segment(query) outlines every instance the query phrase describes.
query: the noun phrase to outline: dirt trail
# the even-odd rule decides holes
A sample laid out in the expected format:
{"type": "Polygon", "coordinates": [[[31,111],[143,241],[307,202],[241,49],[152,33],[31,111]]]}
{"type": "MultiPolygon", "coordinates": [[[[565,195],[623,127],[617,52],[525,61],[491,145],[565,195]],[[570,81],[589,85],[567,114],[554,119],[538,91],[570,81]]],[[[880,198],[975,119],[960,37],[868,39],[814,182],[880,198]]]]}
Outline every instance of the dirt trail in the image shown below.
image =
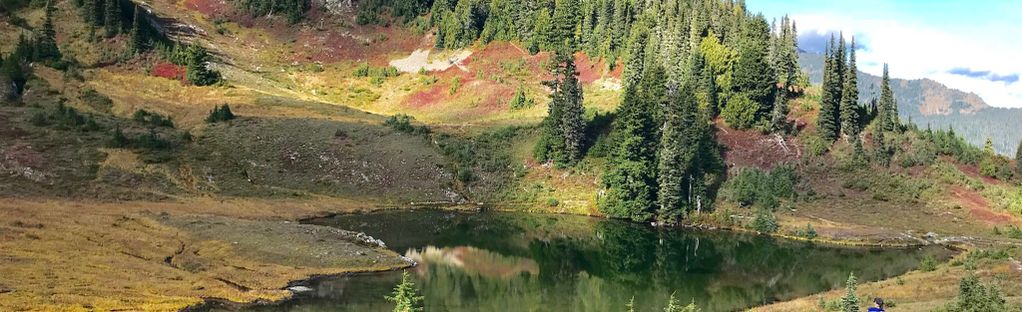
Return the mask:
{"type": "Polygon", "coordinates": [[[473,52],[468,50],[462,50],[449,53],[445,53],[430,59],[431,50],[424,50],[418,49],[411,53],[408,57],[390,61],[390,65],[403,72],[415,73],[421,70],[432,71],[444,71],[455,66],[464,71],[468,71],[468,68],[461,63],[470,57],[473,52]]]}
{"type": "Polygon", "coordinates": [[[961,186],[954,186],[950,189],[952,197],[959,201],[964,207],[969,209],[971,215],[977,219],[986,223],[994,225],[1019,224],[1018,220],[1009,214],[1005,213],[996,212],[992,210],[987,200],[977,192],[961,186]]]}

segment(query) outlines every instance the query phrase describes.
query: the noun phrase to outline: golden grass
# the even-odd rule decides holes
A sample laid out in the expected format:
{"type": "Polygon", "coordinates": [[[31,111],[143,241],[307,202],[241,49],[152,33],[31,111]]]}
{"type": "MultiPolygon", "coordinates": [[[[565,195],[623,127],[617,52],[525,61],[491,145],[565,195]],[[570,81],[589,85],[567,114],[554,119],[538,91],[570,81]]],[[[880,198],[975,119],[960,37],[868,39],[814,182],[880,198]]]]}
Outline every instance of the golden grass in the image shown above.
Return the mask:
{"type": "MultiPolygon", "coordinates": [[[[931,311],[943,306],[958,294],[959,281],[970,272],[962,266],[953,266],[947,263],[939,266],[932,272],[913,271],[895,278],[857,285],[857,293],[864,307],[874,297],[880,297],[889,302],[896,302],[895,307],[888,308],[889,311],[931,311]]],[[[1022,278],[1022,273],[1018,269],[1018,265],[1010,261],[985,261],[975,272],[987,283],[997,284],[1010,302],[1017,301],[1017,297],[1022,289],[1017,283],[1009,282],[1022,278]]],[[[782,312],[823,311],[819,306],[819,300],[830,301],[835,300],[845,295],[844,288],[832,291],[750,309],[751,312],[782,312]]],[[[963,259],[966,253],[962,253],[955,259],[963,259]]]]}
{"type": "MultiPolygon", "coordinates": [[[[295,266],[246,258],[231,242],[198,238],[186,231],[165,225],[153,219],[163,213],[177,215],[211,214],[260,220],[291,219],[322,214],[326,211],[352,211],[364,206],[341,200],[297,202],[196,199],[174,202],[148,203],[141,202],[107,203],[5,199],[0,207],[0,270],[0,285],[15,290],[0,295],[0,310],[117,310],[175,311],[201,302],[201,298],[220,298],[240,302],[283,299],[290,295],[283,288],[288,281],[305,278],[312,275],[393,269],[396,262],[340,267],[295,266]],[[202,269],[177,268],[163,261],[175,255],[174,262],[198,264],[202,269]],[[252,290],[240,290],[224,280],[244,285],[252,290]]],[[[390,250],[376,249],[379,253],[395,256],[390,250]]]]}

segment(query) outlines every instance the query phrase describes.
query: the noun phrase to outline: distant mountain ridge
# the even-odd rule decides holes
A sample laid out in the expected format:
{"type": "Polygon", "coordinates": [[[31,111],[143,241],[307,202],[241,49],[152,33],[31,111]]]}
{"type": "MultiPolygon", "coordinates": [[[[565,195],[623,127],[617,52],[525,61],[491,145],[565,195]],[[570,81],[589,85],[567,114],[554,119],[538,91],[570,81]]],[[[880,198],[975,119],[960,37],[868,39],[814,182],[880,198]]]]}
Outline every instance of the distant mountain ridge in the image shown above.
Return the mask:
{"type": "MultiPolygon", "coordinates": [[[[1019,123],[1022,118],[1022,109],[999,108],[990,106],[977,94],[951,88],[931,79],[905,79],[891,78],[891,84],[899,110],[902,119],[914,123],[923,128],[929,126],[935,129],[943,129],[952,128],[974,145],[983,146],[987,138],[992,139],[995,150],[999,153],[1013,156],[1022,137],[1022,128],[1019,123]]],[[[799,62],[802,68],[808,75],[811,83],[816,84],[822,83],[824,58],[822,54],[802,51],[799,56],[799,62]]],[[[879,88],[882,78],[862,71],[858,72],[860,102],[866,103],[875,98],[879,98],[879,88]]]]}

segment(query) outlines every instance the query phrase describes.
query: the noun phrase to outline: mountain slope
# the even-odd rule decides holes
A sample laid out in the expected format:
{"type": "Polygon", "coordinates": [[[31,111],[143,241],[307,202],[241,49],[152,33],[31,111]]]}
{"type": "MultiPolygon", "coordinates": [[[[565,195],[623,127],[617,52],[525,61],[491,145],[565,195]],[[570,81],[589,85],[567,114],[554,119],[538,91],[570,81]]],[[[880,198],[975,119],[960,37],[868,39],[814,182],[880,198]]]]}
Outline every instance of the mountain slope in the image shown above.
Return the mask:
{"type": "MultiPolygon", "coordinates": [[[[1003,155],[1013,155],[1022,137],[1022,132],[1013,121],[1022,120],[1022,109],[999,108],[988,105],[979,95],[951,88],[931,79],[905,79],[891,78],[891,84],[902,119],[914,123],[923,128],[929,126],[935,129],[944,129],[951,128],[965,137],[967,141],[976,146],[983,146],[988,138],[992,140],[995,151],[1003,155]]],[[[809,76],[810,82],[817,84],[822,83],[824,56],[818,53],[802,52],[799,56],[800,65],[809,76]]],[[[881,77],[858,71],[860,101],[866,103],[879,97],[881,77]]]]}

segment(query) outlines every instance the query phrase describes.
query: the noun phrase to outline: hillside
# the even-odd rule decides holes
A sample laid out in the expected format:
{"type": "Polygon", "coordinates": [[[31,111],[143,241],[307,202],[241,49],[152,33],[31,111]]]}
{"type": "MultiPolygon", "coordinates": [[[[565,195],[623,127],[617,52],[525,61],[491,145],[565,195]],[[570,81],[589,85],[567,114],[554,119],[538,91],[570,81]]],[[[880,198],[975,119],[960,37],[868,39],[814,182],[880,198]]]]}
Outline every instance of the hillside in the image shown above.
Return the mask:
{"type": "MultiPolygon", "coordinates": [[[[950,88],[930,79],[915,79],[911,80],[894,78],[892,84],[902,119],[911,121],[922,128],[929,126],[935,129],[945,129],[952,128],[976,146],[982,146],[988,138],[992,140],[996,151],[1004,155],[1014,155],[1022,138],[1022,131],[1019,131],[1015,121],[1022,117],[1022,109],[1001,108],[990,106],[979,95],[950,88]]],[[[800,66],[807,72],[812,83],[820,83],[822,79],[823,56],[817,53],[803,52],[799,54],[800,66]]],[[[880,77],[859,71],[858,76],[859,82],[860,101],[864,103],[879,97],[880,77]]]]}
{"type": "MultiPolygon", "coordinates": [[[[209,301],[256,303],[287,299],[289,282],[318,275],[398,269],[411,264],[366,235],[300,221],[319,216],[393,209],[486,209],[612,217],[662,226],[725,229],[826,243],[874,246],[912,246],[944,243],[970,250],[995,249],[1018,258],[1017,250],[1003,247],[1022,242],[1022,178],[1012,160],[981,149],[936,126],[942,117],[998,115],[978,98],[928,81],[894,81],[891,85],[902,115],[932,118],[935,131],[898,123],[884,124],[874,111],[857,119],[860,133],[827,136],[820,126],[822,87],[794,84],[794,67],[783,82],[765,53],[767,41],[792,40],[793,30],[774,31],[763,18],[730,1],[713,1],[694,11],[707,15],[705,28],[675,47],[659,36],[678,35],[688,20],[647,13],[618,28],[591,26],[606,33],[585,40],[567,27],[545,29],[546,41],[480,26],[476,34],[452,32],[460,14],[478,18],[470,8],[417,7],[408,12],[377,2],[313,1],[310,7],[261,7],[245,1],[188,0],[118,1],[121,19],[110,36],[71,0],[61,0],[47,14],[45,5],[23,5],[2,16],[0,47],[6,64],[27,74],[0,107],[0,283],[0,310],[73,309],[177,311],[209,301]],[[16,54],[26,45],[17,34],[33,34],[33,49],[46,46],[49,23],[62,58],[49,60],[41,53],[16,54]],[[441,10],[449,21],[434,21],[433,9],[441,10]],[[563,47],[578,39],[577,50],[563,47]]],[[[910,272],[911,281],[940,281],[939,296],[920,289],[898,293],[897,300],[920,311],[946,304],[966,270],[941,263],[950,276],[910,272]]],[[[983,280],[1022,280],[1007,256],[978,263],[983,280]]],[[[860,103],[880,93],[880,78],[859,74],[860,103]]],[[[812,74],[813,61],[803,54],[798,62],[812,74]]],[[[1007,287],[1006,297],[1017,299],[1022,289],[1007,287]]],[[[570,22],[571,15],[555,14],[543,18],[570,22]]],[[[492,16],[519,12],[508,7],[492,16]]]]}

